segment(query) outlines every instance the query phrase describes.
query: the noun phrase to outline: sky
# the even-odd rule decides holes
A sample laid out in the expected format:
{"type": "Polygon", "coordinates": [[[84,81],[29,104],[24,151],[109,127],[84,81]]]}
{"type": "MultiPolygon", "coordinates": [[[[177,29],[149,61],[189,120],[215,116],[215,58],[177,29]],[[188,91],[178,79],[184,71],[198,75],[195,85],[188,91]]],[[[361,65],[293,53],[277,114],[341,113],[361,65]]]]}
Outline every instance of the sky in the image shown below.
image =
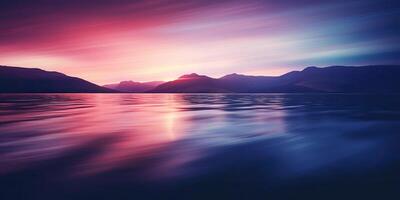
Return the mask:
{"type": "Polygon", "coordinates": [[[51,71],[57,71],[73,76],[80,77],[98,84],[116,83],[125,80],[143,81],[164,80],[172,80],[183,74],[196,73],[217,77],[232,73],[259,75],[279,75],[292,70],[300,70],[307,66],[400,64],[400,0],[363,0],[359,1],[343,0],[328,1],[314,0],[230,0],[38,0],[1,0],[0,5],[0,65],[35,67],[51,71]]]}

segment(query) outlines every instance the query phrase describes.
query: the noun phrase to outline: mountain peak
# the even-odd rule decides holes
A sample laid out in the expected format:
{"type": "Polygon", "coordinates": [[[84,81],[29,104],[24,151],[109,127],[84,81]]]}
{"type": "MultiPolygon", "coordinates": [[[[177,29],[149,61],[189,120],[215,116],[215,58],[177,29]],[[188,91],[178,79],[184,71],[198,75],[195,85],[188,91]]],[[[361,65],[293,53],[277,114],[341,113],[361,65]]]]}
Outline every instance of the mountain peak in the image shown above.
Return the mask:
{"type": "Polygon", "coordinates": [[[204,78],[208,78],[207,76],[196,74],[198,73],[193,73],[189,74],[186,74],[179,77],[179,79],[191,79],[204,78]]]}
{"type": "Polygon", "coordinates": [[[118,84],[132,84],[139,83],[131,80],[126,80],[128,81],[122,81],[118,84]]]}
{"type": "Polygon", "coordinates": [[[305,71],[310,71],[314,70],[319,69],[319,67],[313,66],[308,66],[310,67],[306,67],[306,68],[302,70],[305,71]]]}
{"type": "Polygon", "coordinates": [[[244,77],[245,75],[238,74],[236,73],[231,73],[233,74],[228,74],[220,78],[222,79],[235,78],[240,77],[244,77]]]}

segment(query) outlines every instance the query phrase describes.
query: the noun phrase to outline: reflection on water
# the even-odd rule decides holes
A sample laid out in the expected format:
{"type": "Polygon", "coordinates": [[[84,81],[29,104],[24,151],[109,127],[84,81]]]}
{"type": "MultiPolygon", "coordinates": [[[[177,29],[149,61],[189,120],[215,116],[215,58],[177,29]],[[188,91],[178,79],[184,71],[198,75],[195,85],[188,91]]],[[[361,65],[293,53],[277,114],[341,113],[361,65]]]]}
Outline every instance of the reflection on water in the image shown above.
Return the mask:
{"type": "Polygon", "coordinates": [[[0,96],[0,177],[1,195],[9,199],[51,199],[126,198],[153,199],[236,198],[240,199],[291,198],[295,197],[316,198],[361,197],[393,197],[400,194],[397,190],[400,185],[400,150],[398,143],[400,136],[400,96],[355,95],[249,94],[243,95],[221,94],[4,94],[0,96]]]}

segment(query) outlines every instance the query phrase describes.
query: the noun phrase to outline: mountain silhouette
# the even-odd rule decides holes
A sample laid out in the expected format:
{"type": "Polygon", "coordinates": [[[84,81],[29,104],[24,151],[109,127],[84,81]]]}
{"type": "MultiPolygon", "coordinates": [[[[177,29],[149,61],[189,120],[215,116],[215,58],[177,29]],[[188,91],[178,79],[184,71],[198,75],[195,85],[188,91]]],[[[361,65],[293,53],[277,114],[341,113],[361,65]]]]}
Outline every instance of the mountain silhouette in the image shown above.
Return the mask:
{"type": "Polygon", "coordinates": [[[176,80],[168,82],[165,83],[158,86],[153,90],[149,91],[152,92],[160,92],[165,93],[163,92],[169,93],[167,92],[176,93],[212,93],[225,92],[229,92],[229,90],[224,89],[219,86],[219,82],[217,79],[211,78],[207,76],[201,75],[195,74],[197,73],[193,73],[191,74],[183,75],[176,80]]]}
{"type": "Polygon", "coordinates": [[[251,76],[236,74],[231,74],[217,79],[197,74],[190,74],[182,76],[176,80],[164,83],[149,92],[162,93],[184,93],[188,92],[197,93],[227,92],[246,93],[270,93],[274,92],[279,93],[317,92],[340,93],[400,93],[400,66],[390,65],[372,65],[370,66],[333,66],[321,68],[317,67],[308,67],[301,71],[293,71],[281,76],[251,76]]]}
{"type": "Polygon", "coordinates": [[[104,87],[118,91],[123,92],[139,93],[148,91],[153,89],[159,85],[165,83],[162,81],[142,82],[126,81],[122,81],[122,82],[114,84],[110,84],[104,85],[102,86],[104,87]]]}
{"type": "Polygon", "coordinates": [[[56,72],[50,72],[35,68],[28,68],[5,66],[0,66],[0,92],[3,93],[76,93],[93,93],[114,92],[112,89],[104,88],[79,78],[73,77],[68,76],[64,74],[56,72]]]}
{"type": "Polygon", "coordinates": [[[103,87],[94,84],[79,78],[73,77],[57,72],[50,72],[35,68],[28,68],[4,66],[0,66],[0,93],[68,93],[79,92],[86,93],[96,92],[100,93],[115,92],[141,92],[164,93],[272,93],[307,93],[311,92],[332,93],[400,93],[400,66],[394,65],[372,65],[370,66],[333,66],[321,68],[319,67],[308,67],[301,71],[293,71],[280,76],[252,76],[237,74],[236,73],[227,75],[220,78],[214,78],[194,73],[184,75],[173,81],[165,82],[156,81],[143,83],[131,81],[123,81],[117,84],[110,84],[103,87]]]}

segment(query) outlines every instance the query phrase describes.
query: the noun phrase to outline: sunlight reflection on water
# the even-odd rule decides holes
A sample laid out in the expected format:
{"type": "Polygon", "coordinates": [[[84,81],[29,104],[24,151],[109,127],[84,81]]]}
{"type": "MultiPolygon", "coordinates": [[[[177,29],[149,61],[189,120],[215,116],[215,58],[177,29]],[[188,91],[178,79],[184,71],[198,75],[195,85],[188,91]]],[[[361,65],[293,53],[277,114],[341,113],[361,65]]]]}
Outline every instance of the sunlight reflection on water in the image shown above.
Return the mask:
{"type": "MultiPolygon", "coordinates": [[[[139,184],[161,182],[171,180],[202,180],[205,176],[217,183],[222,178],[230,178],[241,183],[249,181],[258,182],[265,186],[279,184],[302,177],[326,174],[331,176],[361,173],[399,163],[398,145],[392,142],[399,139],[400,121],[399,97],[395,95],[382,97],[367,95],[242,94],[238,95],[230,94],[25,94],[21,95],[5,94],[0,96],[0,175],[14,179],[20,173],[38,172],[45,178],[79,180],[86,177],[103,177],[103,184],[115,185],[114,179],[124,183],[133,181],[139,184]],[[240,171],[243,175],[233,175],[240,171]]],[[[37,179],[28,179],[34,183],[37,179]]]]}

